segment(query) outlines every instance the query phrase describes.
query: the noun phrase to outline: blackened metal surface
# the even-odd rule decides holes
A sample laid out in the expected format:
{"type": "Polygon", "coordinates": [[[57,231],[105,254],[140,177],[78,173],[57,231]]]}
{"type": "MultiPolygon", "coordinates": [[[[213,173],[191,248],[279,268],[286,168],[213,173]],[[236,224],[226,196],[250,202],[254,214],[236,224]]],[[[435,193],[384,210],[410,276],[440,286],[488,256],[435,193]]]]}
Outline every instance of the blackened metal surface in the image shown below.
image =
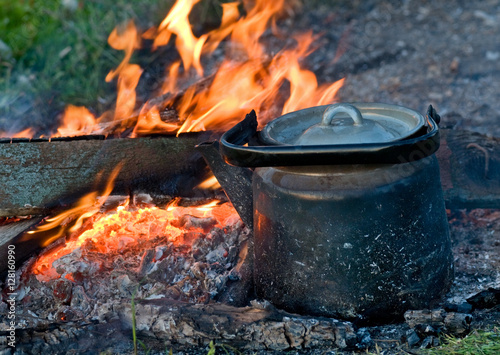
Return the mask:
{"type": "Polygon", "coordinates": [[[286,169],[258,168],[254,175],[254,189],[255,281],[257,295],[288,311],[306,314],[337,317],[346,319],[380,321],[401,316],[408,309],[419,309],[427,307],[444,294],[452,282],[453,272],[450,238],[439,177],[437,159],[433,156],[417,162],[369,169],[364,174],[358,171],[318,176],[289,173],[286,169]]]}
{"type": "Polygon", "coordinates": [[[216,140],[215,142],[203,143],[196,147],[202,154],[211,170],[216,177],[219,183],[232,203],[241,218],[246,225],[252,228],[253,224],[253,206],[252,177],[253,171],[247,168],[231,166],[225,163],[222,159],[219,152],[219,144],[216,140]]]}

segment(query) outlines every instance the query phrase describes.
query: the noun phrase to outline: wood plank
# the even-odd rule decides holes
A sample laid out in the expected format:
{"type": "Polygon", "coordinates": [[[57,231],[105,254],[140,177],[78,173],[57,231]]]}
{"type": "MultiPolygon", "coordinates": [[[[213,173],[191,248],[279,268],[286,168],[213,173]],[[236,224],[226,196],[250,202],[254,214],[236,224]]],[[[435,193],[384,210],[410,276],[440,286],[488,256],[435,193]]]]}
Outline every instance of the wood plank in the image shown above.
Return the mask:
{"type": "Polygon", "coordinates": [[[0,143],[0,216],[40,214],[53,207],[67,203],[76,197],[99,188],[103,188],[111,173],[116,166],[123,164],[115,183],[117,191],[123,193],[138,191],[162,195],[187,194],[200,180],[192,177],[204,169],[205,164],[199,153],[194,151],[194,146],[207,138],[203,133],[188,133],[179,138],[171,136],[93,140],[80,139],[65,141],[43,141],[0,143]]]}

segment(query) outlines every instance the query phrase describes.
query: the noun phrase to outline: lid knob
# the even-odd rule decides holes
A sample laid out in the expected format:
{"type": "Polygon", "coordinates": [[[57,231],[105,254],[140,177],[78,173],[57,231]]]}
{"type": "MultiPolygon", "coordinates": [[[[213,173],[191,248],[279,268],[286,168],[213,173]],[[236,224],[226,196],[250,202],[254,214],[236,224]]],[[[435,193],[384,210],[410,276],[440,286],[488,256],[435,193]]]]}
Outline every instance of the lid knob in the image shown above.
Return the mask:
{"type": "Polygon", "coordinates": [[[364,118],[358,108],[353,105],[345,103],[339,103],[327,107],[323,114],[321,122],[306,129],[301,136],[299,136],[295,143],[297,145],[316,145],[339,144],[356,144],[386,142],[393,141],[400,138],[401,134],[390,126],[384,126],[372,118],[364,118]]]}
{"type": "Polygon", "coordinates": [[[322,118],[322,125],[330,125],[335,115],[339,113],[345,113],[349,115],[352,119],[354,121],[354,125],[358,125],[358,126],[363,124],[363,118],[361,112],[354,106],[349,104],[343,103],[331,105],[324,111],[322,118]]]}

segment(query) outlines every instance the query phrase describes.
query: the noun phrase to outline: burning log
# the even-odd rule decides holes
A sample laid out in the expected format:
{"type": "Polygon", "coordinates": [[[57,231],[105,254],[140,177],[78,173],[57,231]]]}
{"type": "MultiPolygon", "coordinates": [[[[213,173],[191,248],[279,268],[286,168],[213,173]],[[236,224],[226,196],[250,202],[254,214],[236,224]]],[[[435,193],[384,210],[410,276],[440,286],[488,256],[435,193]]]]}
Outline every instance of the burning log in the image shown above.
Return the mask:
{"type": "MultiPolygon", "coordinates": [[[[22,234],[40,222],[42,218],[37,217],[35,218],[25,219],[15,222],[0,226],[0,273],[3,273],[7,268],[8,255],[9,245],[13,245],[22,234]]],[[[32,244],[23,248],[17,248],[15,253],[17,262],[25,258],[38,247],[38,243],[34,242],[32,244]]]]}

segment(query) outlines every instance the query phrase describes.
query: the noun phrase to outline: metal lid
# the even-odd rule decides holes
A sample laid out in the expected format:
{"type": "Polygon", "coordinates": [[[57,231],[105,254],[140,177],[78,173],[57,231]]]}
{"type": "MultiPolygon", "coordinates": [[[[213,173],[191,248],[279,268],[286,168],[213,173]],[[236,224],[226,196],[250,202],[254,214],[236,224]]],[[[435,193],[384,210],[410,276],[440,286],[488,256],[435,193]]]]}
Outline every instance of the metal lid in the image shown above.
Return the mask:
{"type": "Polygon", "coordinates": [[[327,106],[320,106],[294,112],[281,116],[264,127],[261,133],[262,140],[268,144],[281,145],[326,145],[384,143],[397,141],[409,137],[418,131],[425,123],[424,117],[420,114],[407,108],[393,105],[368,103],[358,104],[350,104],[343,103],[327,106]]]}

